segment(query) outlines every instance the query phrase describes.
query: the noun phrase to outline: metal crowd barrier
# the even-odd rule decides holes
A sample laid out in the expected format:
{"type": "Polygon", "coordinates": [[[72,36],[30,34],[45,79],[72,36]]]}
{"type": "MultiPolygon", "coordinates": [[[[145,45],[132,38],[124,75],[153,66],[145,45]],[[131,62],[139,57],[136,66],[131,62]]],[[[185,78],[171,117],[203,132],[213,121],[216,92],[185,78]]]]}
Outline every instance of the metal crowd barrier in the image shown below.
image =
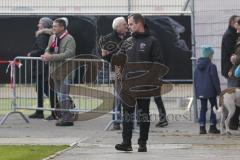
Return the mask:
{"type": "MultiPolygon", "coordinates": [[[[87,59],[88,57],[79,57],[76,59],[66,60],[64,64],[69,72],[68,78],[72,80],[68,85],[70,88],[70,95],[71,99],[74,103],[75,107],[70,109],[71,112],[78,113],[82,113],[78,120],[86,120],[98,117],[111,111],[113,103],[114,93],[111,81],[108,78],[106,81],[105,70],[111,70],[109,65],[104,61],[100,59],[94,59],[91,57],[93,59],[87,59]],[[109,68],[105,69],[106,65],[109,68]],[[72,67],[76,65],[76,68],[72,67]]],[[[39,88],[36,84],[41,85],[41,89],[45,87],[44,81],[49,78],[48,72],[50,72],[48,67],[46,67],[48,63],[42,61],[40,57],[16,57],[13,62],[18,62],[23,65],[19,68],[15,65],[11,65],[13,80],[13,85],[12,92],[13,96],[11,98],[13,111],[19,110],[26,114],[30,114],[29,110],[57,111],[66,111],[63,109],[58,109],[56,103],[53,109],[52,107],[51,109],[49,99],[42,89],[42,94],[44,95],[43,106],[38,106],[38,100],[37,89],[39,88]],[[44,83],[39,83],[40,80],[44,83]]],[[[13,112],[8,113],[3,119],[2,124],[6,121],[7,117],[13,112]]],[[[64,75],[60,66],[57,72],[64,75]]],[[[52,86],[48,86],[48,96],[52,88],[52,86]]]]}
{"type": "MultiPolygon", "coordinates": [[[[31,110],[41,110],[50,112],[65,111],[70,111],[76,114],[79,114],[78,121],[94,119],[107,113],[117,114],[117,112],[113,112],[112,109],[115,95],[113,81],[114,83],[114,73],[112,72],[112,68],[109,63],[93,56],[88,56],[86,55],[66,60],[64,63],[58,66],[54,73],[58,75],[60,79],[64,80],[64,77],[68,77],[70,80],[68,85],[70,90],[69,94],[75,106],[67,110],[58,108],[56,103],[52,109],[50,106],[49,98],[42,92],[44,96],[42,106],[38,106],[38,99],[37,90],[39,87],[35,84],[40,84],[39,81],[49,79],[49,73],[52,69],[47,66],[52,65],[42,61],[40,57],[15,57],[14,62],[21,63],[21,67],[17,67],[14,63],[11,65],[12,79],[12,87],[11,91],[12,95],[11,100],[12,111],[5,115],[0,124],[4,124],[8,116],[13,113],[20,113],[27,123],[28,122],[27,118],[22,114],[29,115],[31,110]]],[[[192,84],[174,83],[178,80],[164,80],[172,83],[172,91],[162,95],[163,102],[167,112],[168,120],[191,120],[191,108],[193,99],[192,88],[192,84]]],[[[152,99],[150,111],[156,121],[158,116],[157,108],[152,99]]],[[[50,85],[48,88],[48,95],[54,87],[50,85]]],[[[106,128],[108,128],[115,120],[111,120],[106,128]]],[[[44,83],[41,83],[41,87],[44,88],[44,83]]],[[[164,86],[167,88],[167,84],[162,86],[164,90],[164,86]]],[[[0,95],[1,100],[4,96],[0,95]]],[[[188,80],[182,80],[185,82],[188,80]]]]}
{"type": "Polygon", "coordinates": [[[193,91],[193,81],[191,80],[184,79],[172,80],[174,79],[169,80],[165,79],[166,82],[171,83],[172,87],[172,90],[166,94],[163,94],[162,97],[163,101],[166,111],[167,115],[167,119],[170,121],[192,121],[193,119],[193,113],[194,111],[192,107],[193,107],[193,102],[194,98],[193,91]]]}
{"type": "Polygon", "coordinates": [[[14,61],[2,61],[1,65],[2,64],[8,64],[6,71],[7,72],[9,71],[10,76],[9,78],[10,86],[8,86],[2,87],[5,85],[1,85],[1,91],[0,98],[3,103],[3,105],[1,105],[1,109],[4,105],[5,109],[8,108],[7,110],[8,110],[4,117],[1,119],[0,124],[3,125],[9,116],[13,114],[20,114],[20,116],[24,119],[26,123],[29,123],[29,121],[22,112],[18,111],[17,112],[16,101],[16,92],[15,77],[14,79],[16,72],[16,67],[20,68],[22,64],[20,62],[14,61]],[[11,93],[11,99],[9,96],[11,93]],[[9,108],[10,106],[10,110],[9,108]]]}

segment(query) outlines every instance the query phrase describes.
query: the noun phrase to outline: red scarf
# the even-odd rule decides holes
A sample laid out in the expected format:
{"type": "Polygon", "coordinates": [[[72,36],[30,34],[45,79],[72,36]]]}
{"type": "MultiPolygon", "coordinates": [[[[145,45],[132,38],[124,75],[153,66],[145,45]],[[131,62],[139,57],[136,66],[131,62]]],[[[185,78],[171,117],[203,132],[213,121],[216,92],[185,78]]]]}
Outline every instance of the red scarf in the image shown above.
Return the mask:
{"type": "Polygon", "coordinates": [[[53,38],[52,42],[50,46],[50,51],[53,52],[58,53],[59,51],[60,42],[67,34],[68,36],[68,32],[67,29],[64,33],[59,36],[54,35],[53,38]]]}

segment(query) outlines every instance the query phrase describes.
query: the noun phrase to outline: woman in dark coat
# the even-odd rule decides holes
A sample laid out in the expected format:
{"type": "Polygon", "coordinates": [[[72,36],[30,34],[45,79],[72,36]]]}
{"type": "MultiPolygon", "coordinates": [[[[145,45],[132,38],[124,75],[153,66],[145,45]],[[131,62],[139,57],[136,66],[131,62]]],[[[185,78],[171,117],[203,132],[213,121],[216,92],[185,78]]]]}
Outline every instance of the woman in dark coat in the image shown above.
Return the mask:
{"type": "MultiPolygon", "coordinates": [[[[230,59],[232,67],[228,73],[228,75],[231,79],[235,80],[239,85],[240,81],[238,77],[237,79],[234,74],[234,72],[238,65],[240,65],[240,20],[237,20],[239,21],[235,24],[236,26],[237,31],[236,29],[236,31],[238,36],[235,47],[234,54],[233,53],[230,59]]],[[[233,130],[237,130],[239,127],[240,108],[240,106],[236,106],[236,109],[233,117],[231,118],[229,128],[233,130]]],[[[238,87],[240,86],[236,86],[234,87],[238,87]]]]}
{"type": "MultiPolygon", "coordinates": [[[[33,61],[33,65],[34,77],[35,78],[37,82],[36,87],[38,99],[37,102],[37,107],[42,109],[44,105],[43,100],[43,93],[49,97],[50,99],[51,108],[54,108],[55,106],[56,97],[52,89],[51,88],[49,93],[49,75],[48,77],[49,71],[48,64],[45,63],[40,60],[36,61],[33,61]]],[[[49,18],[48,17],[44,17],[39,20],[38,26],[37,24],[38,29],[36,32],[36,39],[33,45],[32,49],[28,54],[28,56],[35,57],[39,57],[43,54],[44,54],[46,48],[48,44],[49,39],[52,34],[52,25],[53,21],[49,18]]],[[[30,118],[44,118],[43,111],[44,110],[38,110],[33,114],[28,117],[30,118]]],[[[52,111],[52,114],[47,118],[45,119],[50,120],[56,119],[55,118],[55,116],[52,111]]]]}

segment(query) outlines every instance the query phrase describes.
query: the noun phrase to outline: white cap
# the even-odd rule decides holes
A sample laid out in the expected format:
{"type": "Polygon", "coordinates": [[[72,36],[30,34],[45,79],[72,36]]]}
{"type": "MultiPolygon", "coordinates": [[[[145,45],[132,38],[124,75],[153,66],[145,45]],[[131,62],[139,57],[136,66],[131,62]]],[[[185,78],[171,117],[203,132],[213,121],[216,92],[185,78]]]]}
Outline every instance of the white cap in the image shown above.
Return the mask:
{"type": "Polygon", "coordinates": [[[61,17],[60,19],[64,20],[67,28],[68,25],[68,19],[65,17],[61,17]]]}

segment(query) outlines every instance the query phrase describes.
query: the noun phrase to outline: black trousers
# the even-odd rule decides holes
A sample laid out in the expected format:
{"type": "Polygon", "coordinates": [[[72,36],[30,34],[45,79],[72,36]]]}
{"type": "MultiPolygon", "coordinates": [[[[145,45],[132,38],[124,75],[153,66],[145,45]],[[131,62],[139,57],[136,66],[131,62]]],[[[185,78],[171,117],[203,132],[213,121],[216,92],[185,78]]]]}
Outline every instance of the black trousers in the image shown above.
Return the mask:
{"type": "Polygon", "coordinates": [[[230,120],[230,126],[233,128],[238,128],[239,124],[240,109],[240,106],[236,106],[236,108],[235,112],[233,116],[230,120]]]}
{"type": "MultiPolygon", "coordinates": [[[[139,121],[140,129],[140,135],[138,140],[138,144],[146,144],[148,138],[150,123],[149,107],[150,103],[150,98],[145,98],[147,99],[137,99],[137,111],[136,116],[138,123],[139,121]]],[[[132,135],[134,115],[135,108],[133,107],[129,107],[124,104],[123,105],[123,131],[122,133],[123,143],[130,144],[131,144],[132,135]]]]}
{"type": "MultiPolygon", "coordinates": [[[[54,80],[50,79],[50,83],[49,82],[49,81],[45,79],[45,81],[43,75],[39,75],[38,77],[36,89],[37,89],[37,95],[38,97],[37,102],[38,108],[43,108],[44,104],[43,101],[44,103],[44,93],[50,100],[50,104],[52,109],[53,108],[56,106],[57,102],[57,97],[55,93],[54,94],[54,90],[53,87],[50,87],[50,91],[49,88],[49,84],[52,83],[54,82],[52,81],[54,80]]],[[[43,111],[41,110],[37,110],[38,113],[43,113],[43,111]]],[[[52,86],[53,86],[54,85],[50,85],[52,86]]]]}
{"type": "Polygon", "coordinates": [[[162,99],[162,97],[160,96],[156,97],[154,97],[154,100],[157,106],[159,114],[159,121],[165,120],[166,118],[166,112],[162,99]]]}

